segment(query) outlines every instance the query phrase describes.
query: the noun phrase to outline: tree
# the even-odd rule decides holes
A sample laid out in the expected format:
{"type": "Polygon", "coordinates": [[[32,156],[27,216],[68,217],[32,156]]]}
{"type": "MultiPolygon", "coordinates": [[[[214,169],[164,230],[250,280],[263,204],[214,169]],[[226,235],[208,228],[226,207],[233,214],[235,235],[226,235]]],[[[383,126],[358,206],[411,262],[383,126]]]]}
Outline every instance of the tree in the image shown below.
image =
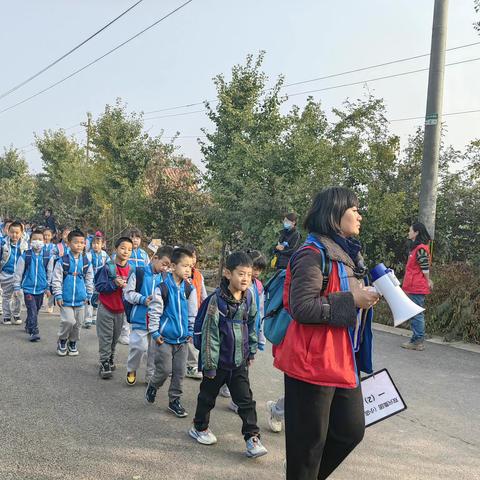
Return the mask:
{"type": "Polygon", "coordinates": [[[16,218],[29,219],[33,217],[35,211],[35,207],[32,194],[35,188],[35,181],[33,176],[29,172],[27,163],[16,148],[11,147],[9,148],[4,148],[4,152],[0,157],[0,215],[4,218],[14,217],[16,218]]]}

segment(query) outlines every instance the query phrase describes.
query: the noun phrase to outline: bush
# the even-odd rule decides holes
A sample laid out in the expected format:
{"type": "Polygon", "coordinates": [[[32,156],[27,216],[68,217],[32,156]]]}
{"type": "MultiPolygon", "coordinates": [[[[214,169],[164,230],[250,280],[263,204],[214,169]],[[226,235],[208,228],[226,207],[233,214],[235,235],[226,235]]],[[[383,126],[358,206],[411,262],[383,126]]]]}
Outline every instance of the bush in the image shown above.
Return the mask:
{"type": "MultiPolygon", "coordinates": [[[[479,269],[463,262],[455,262],[443,265],[436,264],[433,271],[434,288],[431,295],[427,296],[426,309],[426,332],[435,335],[442,335],[446,341],[456,341],[460,340],[480,344],[480,296],[479,269]]],[[[393,319],[390,311],[385,301],[380,301],[375,310],[375,322],[387,325],[393,325],[393,319]]],[[[403,328],[409,328],[407,322],[402,325],[403,328]]]]}

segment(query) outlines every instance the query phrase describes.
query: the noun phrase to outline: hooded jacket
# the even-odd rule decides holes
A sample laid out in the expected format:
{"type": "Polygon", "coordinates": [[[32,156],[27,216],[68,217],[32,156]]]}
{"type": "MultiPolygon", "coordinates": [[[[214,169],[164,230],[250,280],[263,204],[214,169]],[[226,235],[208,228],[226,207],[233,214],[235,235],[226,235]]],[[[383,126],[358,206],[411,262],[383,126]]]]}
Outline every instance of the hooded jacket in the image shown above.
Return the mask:
{"type": "Polygon", "coordinates": [[[19,259],[14,277],[14,290],[17,291],[22,290],[26,294],[36,295],[43,294],[48,288],[50,283],[49,278],[49,271],[53,270],[49,263],[54,263],[54,259],[48,256],[43,249],[38,252],[31,250],[24,252],[19,259]],[[27,262],[26,260],[27,255],[31,256],[27,270],[25,270],[27,262]]]}

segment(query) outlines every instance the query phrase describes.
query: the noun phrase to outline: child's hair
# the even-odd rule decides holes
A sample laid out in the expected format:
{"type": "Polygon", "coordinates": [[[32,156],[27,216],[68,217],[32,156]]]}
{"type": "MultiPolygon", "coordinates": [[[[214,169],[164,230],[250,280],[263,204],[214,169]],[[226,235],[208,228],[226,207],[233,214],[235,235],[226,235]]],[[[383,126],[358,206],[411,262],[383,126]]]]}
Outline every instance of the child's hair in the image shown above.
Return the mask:
{"type": "Polygon", "coordinates": [[[197,250],[195,246],[192,244],[186,244],[182,246],[191,252],[196,255],[197,254],[197,250]]]}
{"type": "Polygon", "coordinates": [[[248,250],[247,252],[251,258],[253,263],[253,268],[257,269],[262,271],[266,269],[267,265],[267,263],[266,259],[262,253],[260,251],[256,250],[248,250]]]}
{"type": "Polygon", "coordinates": [[[43,238],[43,233],[44,233],[43,231],[39,229],[36,229],[32,231],[31,236],[32,237],[34,235],[41,235],[43,238]]]}
{"type": "Polygon", "coordinates": [[[252,267],[253,263],[252,258],[246,253],[242,251],[237,251],[239,252],[234,252],[229,255],[226,260],[225,267],[228,270],[232,272],[238,267],[252,267]]]}
{"type": "Polygon", "coordinates": [[[52,234],[53,237],[53,232],[50,228],[46,227],[44,229],[43,227],[43,231],[42,229],[43,233],[44,233],[48,231],[52,234]]]}
{"type": "Polygon", "coordinates": [[[142,238],[142,234],[140,230],[137,228],[131,228],[129,232],[129,237],[132,238],[142,238]]]}
{"type": "Polygon", "coordinates": [[[175,264],[179,263],[184,257],[192,258],[192,252],[189,250],[183,247],[178,247],[173,250],[173,252],[171,258],[171,262],[175,264]]]}
{"type": "Polygon", "coordinates": [[[133,243],[131,239],[132,238],[127,237],[121,237],[117,239],[115,243],[115,249],[117,249],[123,242],[130,243],[133,247],[133,243]]]}
{"type": "Polygon", "coordinates": [[[22,223],[19,221],[12,221],[9,226],[8,229],[10,230],[12,228],[20,228],[22,232],[24,231],[24,227],[22,223]]]}
{"type": "Polygon", "coordinates": [[[85,237],[84,233],[81,230],[75,229],[69,232],[67,239],[68,242],[71,242],[73,239],[74,238],[80,237],[85,238],[85,237]]]}
{"type": "Polygon", "coordinates": [[[168,257],[171,261],[173,255],[174,249],[172,246],[163,246],[158,248],[154,256],[156,258],[160,259],[164,257],[168,257]]]}

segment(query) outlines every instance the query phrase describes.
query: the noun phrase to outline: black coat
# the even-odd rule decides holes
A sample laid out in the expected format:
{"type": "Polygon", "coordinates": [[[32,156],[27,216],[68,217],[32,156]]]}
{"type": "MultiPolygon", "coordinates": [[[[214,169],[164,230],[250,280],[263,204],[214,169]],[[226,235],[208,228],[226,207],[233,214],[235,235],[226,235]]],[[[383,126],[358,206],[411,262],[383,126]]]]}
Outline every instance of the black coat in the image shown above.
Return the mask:
{"type": "Polygon", "coordinates": [[[278,256],[276,267],[278,269],[286,269],[291,256],[299,247],[301,243],[301,237],[299,231],[295,228],[290,229],[283,229],[280,233],[280,235],[278,243],[281,244],[284,242],[288,243],[284,250],[280,251],[274,249],[274,253],[278,256]]]}

